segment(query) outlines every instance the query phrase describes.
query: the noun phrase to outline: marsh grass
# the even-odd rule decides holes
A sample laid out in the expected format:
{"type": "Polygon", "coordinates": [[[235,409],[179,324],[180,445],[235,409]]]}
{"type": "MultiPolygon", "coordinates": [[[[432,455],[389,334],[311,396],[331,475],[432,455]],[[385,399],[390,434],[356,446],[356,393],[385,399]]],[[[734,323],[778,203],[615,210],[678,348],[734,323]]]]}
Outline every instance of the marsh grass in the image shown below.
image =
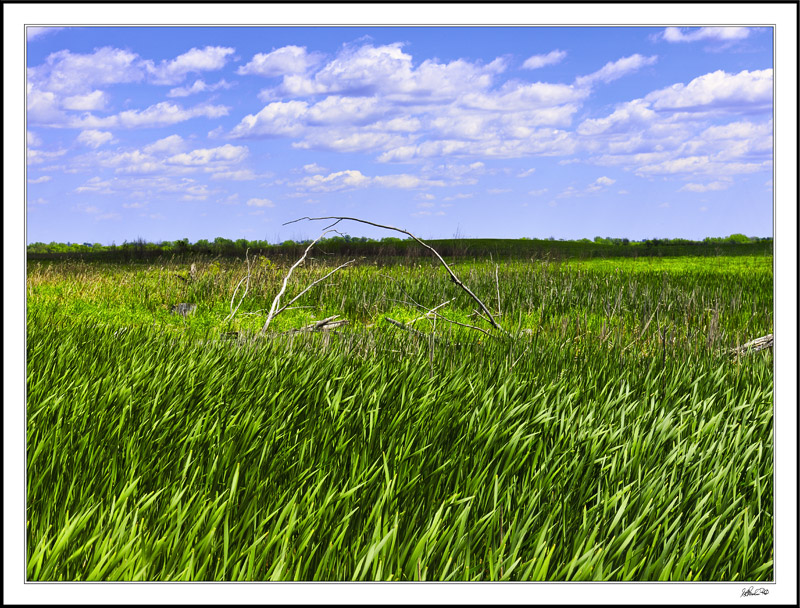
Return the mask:
{"type": "MultiPolygon", "coordinates": [[[[27,576],[29,580],[741,580],[764,581],[773,579],[773,390],[771,349],[732,362],[724,348],[772,331],[772,258],[725,258],[708,260],[511,263],[499,268],[501,322],[517,339],[496,339],[441,321],[415,323],[430,339],[397,329],[382,319],[394,315],[407,322],[445,300],[457,299],[441,311],[450,318],[475,321],[471,305],[434,265],[420,263],[383,267],[365,261],[305,295],[298,308],[278,316],[264,339],[221,340],[223,330],[254,334],[262,323],[285,269],[263,261],[255,265],[249,294],[233,322],[223,327],[233,289],[242,276],[243,263],[200,260],[195,283],[169,277],[183,267],[160,265],[31,264],[28,275],[27,382],[27,576]],[[333,313],[352,321],[336,334],[281,334],[333,313]],[[185,318],[168,313],[177,302],[197,302],[195,314],[185,318]]],[[[479,295],[495,293],[495,265],[467,262],[458,265],[459,276],[479,295]]],[[[296,293],[335,262],[308,263],[292,286],[296,293]]]]}

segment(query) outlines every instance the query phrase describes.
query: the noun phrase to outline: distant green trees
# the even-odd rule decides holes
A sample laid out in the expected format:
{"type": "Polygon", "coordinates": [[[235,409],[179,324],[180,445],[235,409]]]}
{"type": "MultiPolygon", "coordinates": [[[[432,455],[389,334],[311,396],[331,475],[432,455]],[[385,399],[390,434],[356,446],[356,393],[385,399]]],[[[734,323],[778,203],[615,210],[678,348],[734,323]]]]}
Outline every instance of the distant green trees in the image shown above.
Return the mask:
{"type": "MultiPolygon", "coordinates": [[[[286,240],[278,244],[271,244],[265,240],[232,239],[217,237],[212,241],[201,239],[193,243],[188,238],[152,243],[138,237],[132,241],[125,241],[122,245],[93,243],[34,242],[27,245],[27,254],[94,254],[105,253],[130,258],[141,258],[167,254],[243,255],[248,249],[253,253],[292,251],[298,247],[304,247],[311,243],[311,238],[300,241],[286,240]]],[[[772,242],[772,237],[751,237],[738,233],[723,237],[708,237],[700,241],[681,238],[655,238],[636,241],[625,238],[595,236],[593,240],[585,238],[575,240],[535,239],[524,237],[517,239],[488,239],[504,243],[513,249],[516,243],[523,248],[552,246],[553,242],[572,250],[585,250],[592,247],[605,251],[620,251],[619,255],[633,254],[637,251],[657,251],[664,247],[679,246],[723,245],[730,246],[772,242]]],[[[397,253],[414,244],[411,238],[384,237],[379,240],[366,237],[355,237],[345,234],[321,239],[318,244],[328,247],[331,252],[347,251],[355,247],[366,254],[383,250],[387,246],[401,246],[397,253]]],[[[463,240],[479,248],[486,239],[463,240]]],[[[441,246],[453,244],[446,240],[435,241],[441,246]]]]}

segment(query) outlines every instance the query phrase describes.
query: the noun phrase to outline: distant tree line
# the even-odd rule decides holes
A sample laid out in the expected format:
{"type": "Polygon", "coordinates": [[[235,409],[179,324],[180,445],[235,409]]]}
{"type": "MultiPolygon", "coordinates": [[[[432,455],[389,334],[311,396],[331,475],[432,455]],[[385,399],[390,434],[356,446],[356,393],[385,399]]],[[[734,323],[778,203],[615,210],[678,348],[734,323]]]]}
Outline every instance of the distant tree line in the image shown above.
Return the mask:
{"type": "MultiPolygon", "coordinates": [[[[726,237],[707,237],[701,241],[679,238],[655,238],[636,241],[625,238],[603,237],[587,238],[576,240],[550,239],[475,239],[459,238],[426,240],[443,255],[453,256],[482,255],[536,255],[550,252],[568,257],[675,255],[715,255],[723,249],[728,253],[771,252],[773,237],[749,237],[743,234],[733,234],[726,237]]],[[[289,240],[273,244],[265,240],[230,239],[218,237],[212,241],[201,239],[193,243],[186,238],[173,241],[148,242],[140,238],[120,244],[37,242],[27,245],[28,257],[32,259],[42,258],[77,257],[115,259],[148,259],[162,256],[187,255],[243,256],[248,249],[251,254],[270,255],[298,255],[312,240],[289,240]]],[[[387,256],[406,256],[421,257],[427,254],[413,239],[390,237],[379,239],[344,235],[321,239],[316,246],[323,253],[335,255],[387,256]]]]}

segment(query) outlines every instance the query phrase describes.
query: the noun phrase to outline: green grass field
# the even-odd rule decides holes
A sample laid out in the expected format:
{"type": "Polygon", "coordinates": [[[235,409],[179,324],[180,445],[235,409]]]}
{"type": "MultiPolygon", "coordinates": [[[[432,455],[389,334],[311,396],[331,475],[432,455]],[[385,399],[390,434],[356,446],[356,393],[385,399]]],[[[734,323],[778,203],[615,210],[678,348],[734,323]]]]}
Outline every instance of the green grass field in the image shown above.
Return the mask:
{"type": "MultiPolygon", "coordinates": [[[[773,581],[773,358],[771,349],[736,358],[729,350],[773,330],[773,256],[729,256],[454,261],[451,268],[480,297],[509,335],[496,332],[475,313],[476,305],[432,259],[358,260],[313,288],[257,336],[290,263],[252,257],[248,293],[229,320],[244,291],[245,260],[202,258],[112,264],[81,261],[29,261],[27,280],[27,580],[450,580],[773,581]],[[350,322],[331,333],[285,333],[333,314],[350,322]],[[169,312],[180,301],[198,304],[187,318],[169,312]],[[437,319],[420,316],[451,298],[437,319]],[[417,329],[417,333],[387,323],[387,316],[417,329]]],[[[316,251],[292,276],[282,304],[345,260],[316,251]]]]}

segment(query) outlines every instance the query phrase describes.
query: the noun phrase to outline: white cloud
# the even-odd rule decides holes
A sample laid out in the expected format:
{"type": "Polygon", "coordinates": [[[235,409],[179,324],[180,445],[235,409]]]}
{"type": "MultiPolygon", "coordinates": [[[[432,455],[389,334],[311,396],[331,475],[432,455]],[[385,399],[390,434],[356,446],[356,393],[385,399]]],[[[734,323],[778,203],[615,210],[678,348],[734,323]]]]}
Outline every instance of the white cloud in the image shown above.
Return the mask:
{"type": "Polygon", "coordinates": [[[662,34],[663,39],[669,42],[690,42],[708,39],[722,41],[731,41],[740,40],[748,37],[752,28],[742,27],[713,27],[689,28],[667,27],[662,34]]]}
{"type": "Polygon", "coordinates": [[[507,193],[512,191],[512,189],[508,188],[490,188],[485,191],[489,194],[498,194],[507,193]]]}
{"type": "Polygon", "coordinates": [[[62,156],[68,151],[64,150],[47,151],[29,148],[26,150],[27,164],[31,165],[35,164],[39,164],[48,160],[62,156]]]}
{"type": "MultiPolygon", "coordinates": [[[[267,103],[258,113],[245,116],[228,134],[229,138],[294,137],[293,148],[350,152],[377,152],[379,162],[407,162],[422,158],[453,155],[503,157],[562,154],[574,151],[575,143],[568,132],[557,129],[570,126],[573,117],[590,93],[586,87],[562,84],[509,82],[495,90],[491,89],[495,77],[505,69],[506,59],[499,58],[487,64],[459,60],[443,63],[429,58],[416,65],[400,43],[379,46],[347,46],[332,59],[315,71],[304,74],[285,74],[279,87],[262,92],[260,96],[267,103]],[[308,95],[323,95],[319,102],[296,99],[308,95]]],[[[283,58],[301,56],[297,49],[283,58]]],[[[247,71],[256,70],[256,64],[248,64],[247,71]]],[[[268,60],[262,56],[262,68],[268,60]]]]}
{"type": "Polygon", "coordinates": [[[542,189],[534,190],[529,191],[528,194],[534,196],[539,196],[547,192],[548,191],[547,187],[542,189]]]}
{"type": "Polygon", "coordinates": [[[773,69],[751,71],[745,70],[733,75],[720,70],[695,78],[686,85],[679,83],[651,93],[644,98],[656,110],[679,110],[690,111],[723,108],[729,111],[747,112],[754,110],[766,110],[772,108],[773,78],[773,69]]]}
{"type": "Polygon", "coordinates": [[[485,89],[491,85],[493,76],[505,70],[505,61],[499,58],[485,65],[474,64],[461,59],[445,64],[432,60],[426,60],[414,68],[411,55],[403,52],[401,42],[375,47],[368,44],[357,48],[347,46],[332,60],[325,65],[311,77],[296,75],[285,76],[281,85],[275,90],[274,94],[300,96],[327,93],[333,93],[366,96],[378,94],[391,97],[396,100],[431,99],[454,99],[458,94],[468,90],[485,89]]]}
{"type": "Polygon", "coordinates": [[[102,178],[96,176],[90,179],[82,186],[75,188],[75,193],[87,193],[112,194],[111,184],[111,180],[102,180],[102,178]]]}
{"type": "Polygon", "coordinates": [[[635,127],[647,127],[657,119],[657,115],[644,100],[639,99],[619,105],[613,113],[603,118],[585,120],[578,126],[577,131],[580,135],[597,135],[603,133],[613,133],[626,132],[635,127]]]}
{"type": "Polygon", "coordinates": [[[751,173],[769,169],[772,165],[771,161],[753,162],[719,162],[706,155],[684,157],[667,160],[662,162],[638,167],[635,171],[638,175],[700,174],[713,175],[718,176],[751,173]]]}
{"type": "Polygon", "coordinates": [[[525,60],[522,66],[525,69],[535,69],[558,63],[566,57],[567,53],[565,51],[555,50],[543,55],[534,55],[525,60]]]}
{"type": "Polygon", "coordinates": [[[102,110],[106,107],[108,100],[108,96],[104,91],[96,90],[84,95],[77,95],[65,98],[62,103],[63,109],[81,111],[102,110]]]}
{"type": "Polygon", "coordinates": [[[275,50],[269,53],[258,53],[245,65],[238,68],[237,74],[244,75],[258,75],[266,77],[281,76],[285,74],[304,74],[322,59],[322,53],[308,53],[306,47],[301,47],[290,45],[275,50]]]}
{"type": "Polygon", "coordinates": [[[157,65],[148,60],[144,63],[152,83],[169,85],[181,82],[188,73],[218,70],[224,67],[229,55],[234,54],[234,49],[229,47],[207,46],[203,49],[193,48],[169,61],[163,60],[157,65]]]}
{"type": "Polygon", "coordinates": [[[426,180],[414,175],[406,174],[396,174],[394,175],[377,176],[372,180],[372,184],[382,187],[390,188],[409,189],[425,186],[438,185],[445,185],[440,181],[436,181],[426,180]]]}
{"type": "Polygon", "coordinates": [[[29,42],[57,32],[65,28],[60,27],[46,27],[26,26],[26,41],[29,42]]]}
{"type": "Polygon", "coordinates": [[[684,191],[697,192],[701,193],[711,191],[718,191],[725,190],[731,186],[730,182],[715,181],[705,184],[689,183],[682,187],[679,191],[684,191]]]}
{"type": "Polygon", "coordinates": [[[606,186],[610,186],[616,182],[616,180],[603,176],[598,178],[593,183],[592,185],[606,186]]]}
{"type": "Polygon", "coordinates": [[[332,173],[326,176],[321,174],[305,177],[292,184],[302,191],[319,192],[331,192],[370,187],[376,187],[402,189],[410,189],[446,185],[444,180],[409,174],[394,174],[369,177],[356,170],[347,170],[332,173]]]}
{"type": "Polygon", "coordinates": [[[533,174],[536,170],[535,168],[531,168],[521,172],[517,175],[518,178],[522,178],[527,177],[533,174]]]}
{"type": "Polygon", "coordinates": [[[247,115],[241,121],[231,132],[231,137],[242,137],[280,135],[288,136],[300,134],[303,130],[303,125],[297,120],[306,114],[308,105],[305,101],[291,101],[289,102],[278,102],[270,103],[255,115],[247,115]]]}
{"type": "Polygon", "coordinates": [[[295,184],[305,190],[323,192],[328,192],[341,190],[351,188],[363,187],[370,183],[370,179],[357,170],[347,170],[332,173],[326,176],[319,174],[303,178],[295,184]]]}
{"type": "Polygon", "coordinates": [[[197,166],[206,165],[210,163],[236,163],[240,162],[246,158],[249,152],[247,146],[234,146],[229,143],[219,147],[207,149],[197,149],[187,153],[178,154],[168,158],[166,162],[173,164],[188,166],[197,166]]]}
{"type": "Polygon", "coordinates": [[[52,180],[51,176],[45,175],[44,175],[34,179],[30,178],[27,181],[27,183],[32,184],[44,183],[52,180]]]}
{"type": "Polygon", "coordinates": [[[225,89],[226,90],[232,88],[233,84],[228,82],[223,79],[214,84],[207,84],[203,79],[198,79],[190,86],[173,88],[167,93],[167,97],[173,98],[178,97],[185,97],[194,94],[204,92],[212,92],[221,89],[225,89]]]}
{"type": "Polygon", "coordinates": [[[142,110],[127,110],[115,115],[104,117],[97,117],[88,113],[79,118],[70,119],[68,126],[75,128],[107,128],[111,127],[130,128],[139,128],[165,126],[181,122],[198,117],[217,118],[228,114],[229,108],[225,106],[204,104],[185,109],[178,105],[167,102],[160,102],[142,110]]]}
{"type": "Polygon", "coordinates": [[[160,139],[153,143],[148,145],[143,148],[144,152],[150,154],[157,154],[161,153],[176,154],[185,148],[185,143],[183,139],[180,135],[174,134],[173,135],[160,139]]]}
{"type": "Polygon", "coordinates": [[[32,131],[26,131],[26,142],[27,146],[37,146],[42,144],[41,138],[32,131]]]}
{"type": "Polygon", "coordinates": [[[311,163],[303,166],[303,170],[307,173],[323,173],[328,171],[328,168],[322,167],[315,163],[311,163]]]}
{"type": "Polygon", "coordinates": [[[255,174],[251,169],[243,169],[244,170],[214,172],[211,176],[211,179],[227,180],[234,181],[249,181],[265,177],[266,176],[255,174]]]}
{"type": "Polygon", "coordinates": [[[246,206],[262,207],[275,207],[274,203],[269,199],[265,198],[252,198],[247,201],[246,206]]]}
{"type": "Polygon", "coordinates": [[[109,132],[105,132],[97,130],[87,130],[81,132],[75,140],[86,146],[91,147],[96,149],[103,145],[113,141],[113,134],[109,132]]]}
{"type": "Polygon", "coordinates": [[[74,94],[89,93],[94,86],[133,82],[140,82],[145,76],[145,71],[137,53],[111,47],[102,47],[89,54],[72,53],[68,50],[63,50],[50,54],[42,65],[28,68],[28,78],[37,88],[55,93],[74,94]]]}
{"type": "Polygon", "coordinates": [[[628,57],[624,57],[616,61],[607,63],[599,70],[591,74],[576,78],[575,84],[580,87],[589,87],[598,82],[608,83],[613,81],[628,74],[638,70],[642,67],[654,64],[657,60],[657,56],[644,57],[644,56],[637,54],[628,57]]]}

